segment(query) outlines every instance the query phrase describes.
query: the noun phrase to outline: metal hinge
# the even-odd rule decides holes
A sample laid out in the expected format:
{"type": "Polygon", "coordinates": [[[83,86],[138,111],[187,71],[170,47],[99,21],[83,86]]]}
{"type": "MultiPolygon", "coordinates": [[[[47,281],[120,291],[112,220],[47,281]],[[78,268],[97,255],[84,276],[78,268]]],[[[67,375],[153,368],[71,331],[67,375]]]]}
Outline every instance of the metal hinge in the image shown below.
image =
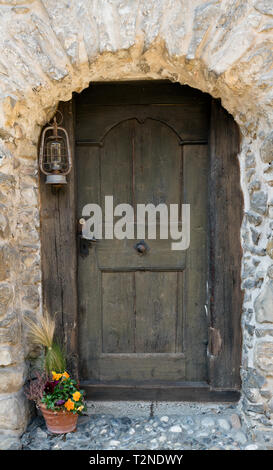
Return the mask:
{"type": "Polygon", "coordinates": [[[221,349],[222,343],[222,339],[220,333],[221,332],[217,329],[212,327],[209,327],[209,353],[213,356],[218,356],[221,349]]]}

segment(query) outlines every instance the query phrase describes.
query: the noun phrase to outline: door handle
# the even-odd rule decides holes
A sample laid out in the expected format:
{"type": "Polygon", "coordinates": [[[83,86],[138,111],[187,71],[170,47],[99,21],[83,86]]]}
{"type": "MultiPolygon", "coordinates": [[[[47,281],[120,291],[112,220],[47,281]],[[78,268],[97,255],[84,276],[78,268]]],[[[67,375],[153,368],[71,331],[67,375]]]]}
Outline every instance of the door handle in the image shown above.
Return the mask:
{"type": "Polygon", "coordinates": [[[84,257],[89,255],[89,248],[93,245],[97,243],[97,241],[95,238],[91,239],[84,238],[82,235],[79,235],[79,247],[80,255],[84,257]]]}
{"type": "Polygon", "coordinates": [[[146,253],[149,249],[147,244],[146,244],[144,240],[142,240],[138,242],[134,247],[138,253],[142,255],[146,253]]]}
{"type": "Polygon", "coordinates": [[[83,237],[82,232],[82,226],[84,225],[85,221],[82,217],[78,222],[78,231],[77,231],[79,243],[79,249],[80,255],[84,257],[89,255],[89,248],[98,241],[95,237],[91,238],[91,239],[83,237]]]}

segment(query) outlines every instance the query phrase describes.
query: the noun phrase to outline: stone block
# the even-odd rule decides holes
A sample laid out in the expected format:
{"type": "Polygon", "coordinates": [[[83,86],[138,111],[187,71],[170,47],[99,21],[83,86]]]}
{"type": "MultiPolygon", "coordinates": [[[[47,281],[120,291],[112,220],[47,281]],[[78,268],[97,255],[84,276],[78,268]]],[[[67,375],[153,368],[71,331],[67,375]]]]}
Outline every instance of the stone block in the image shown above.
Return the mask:
{"type": "Polygon", "coordinates": [[[256,192],[255,192],[251,195],[250,202],[252,210],[253,210],[262,215],[265,215],[267,211],[267,194],[262,191],[258,191],[256,192]]]}
{"type": "Polygon", "coordinates": [[[8,434],[0,433],[0,450],[21,450],[22,446],[21,440],[20,440],[19,436],[11,435],[13,434],[8,434]]]}
{"type": "Polygon", "coordinates": [[[34,309],[38,308],[38,307],[40,303],[40,297],[39,293],[38,288],[37,286],[28,286],[25,290],[25,294],[22,300],[23,300],[24,305],[28,307],[29,308],[34,309]]]}
{"type": "Polygon", "coordinates": [[[0,237],[4,239],[8,238],[8,237],[10,234],[10,230],[8,221],[6,216],[1,212],[0,215],[0,237]]]}
{"type": "Polygon", "coordinates": [[[11,348],[9,346],[5,346],[0,348],[0,365],[1,367],[11,365],[13,362],[13,357],[11,348]]]}
{"type": "Polygon", "coordinates": [[[273,239],[270,239],[267,244],[266,251],[269,257],[273,259],[273,239]]]}
{"type": "Polygon", "coordinates": [[[261,323],[273,323],[273,280],[271,280],[265,284],[260,293],[256,299],[254,303],[255,312],[256,316],[256,320],[261,323]]]}
{"type": "Polygon", "coordinates": [[[273,7],[272,0],[259,0],[253,3],[256,10],[263,14],[273,16],[273,7]]]}
{"type": "Polygon", "coordinates": [[[0,172],[0,188],[1,192],[3,191],[4,193],[9,192],[14,189],[15,185],[15,180],[14,176],[6,174],[2,172],[0,172]]]}
{"type": "Polygon", "coordinates": [[[0,327],[0,344],[7,344],[14,345],[18,343],[19,342],[20,334],[21,329],[17,320],[14,321],[14,322],[5,327],[0,327]]]}
{"type": "Polygon", "coordinates": [[[270,279],[273,279],[273,265],[271,265],[268,269],[267,274],[270,279]]]}
{"type": "Polygon", "coordinates": [[[15,394],[0,394],[0,429],[5,430],[10,430],[20,434],[25,430],[27,424],[29,412],[28,411],[28,405],[26,397],[24,395],[23,391],[15,394]]]}
{"type": "MultiPolygon", "coordinates": [[[[261,158],[264,163],[271,163],[273,160],[273,130],[266,138],[263,143],[261,147],[260,152],[261,158]]],[[[272,8],[272,13],[273,11],[273,6],[272,8]]]]}
{"type": "Polygon", "coordinates": [[[264,384],[266,380],[264,376],[259,373],[255,368],[251,367],[248,367],[244,370],[242,370],[242,376],[244,389],[245,387],[254,388],[258,388],[260,389],[264,384]]]}
{"type": "Polygon", "coordinates": [[[4,367],[0,368],[0,393],[14,393],[19,391],[23,387],[26,373],[26,368],[24,364],[19,364],[21,365],[10,367],[4,367]]]}
{"type": "Polygon", "coordinates": [[[236,429],[240,429],[241,427],[241,422],[240,418],[238,414],[235,413],[231,415],[230,420],[233,428],[236,429]]]}
{"type": "Polygon", "coordinates": [[[4,245],[0,246],[0,281],[4,281],[7,279],[8,279],[10,273],[9,256],[9,249],[8,245],[4,245]]]}
{"type": "Polygon", "coordinates": [[[10,345],[4,345],[0,347],[0,367],[14,365],[19,363],[22,362],[22,357],[23,353],[19,346],[15,347],[10,345]]]}
{"type": "Polygon", "coordinates": [[[262,233],[258,231],[251,227],[251,236],[252,240],[255,245],[258,245],[261,234],[262,233]]]}
{"type": "Polygon", "coordinates": [[[2,283],[4,284],[0,284],[0,320],[6,315],[9,304],[12,298],[12,294],[13,294],[11,285],[6,283],[2,283]]]}
{"type": "Polygon", "coordinates": [[[244,387],[244,391],[246,398],[250,401],[248,402],[254,403],[258,403],[260,400],[260,394],[259,389],[255,388],[251,388],[246,386],[244,387]]]}
{"type": "Polygon", "coordinates": [[[273,398],[271,398],[271,399],[268,403],[268,407],[271,413],[273,413],[273,398]]]}
{"type": "Polygon", "coordinates": [[[260,328],[262,329],[257,328],[255,329],[255,333],[257,337],[257,338],[261,338],[266,336],[270,336],[273,337],[273,328],[260,328]]]}
{"type": "Polygon", "coordinates": [[[251,194],[255,191],[257,191],[261,189],[261,184],[259,180],[255,180],[251,182],[248,186],[249,193],[251,194]]]}
{"type": "Polygon", "coordinates": [[[256,226],[260,225],[262,222],[262,217],[254,212],[251,211],[247,213],[247,215],[248,221],[256,226]]]}
{"type": "Polygon", "coordinates": [[[5,328],[10,327],[12,322],[16,319],[18,320],[19,316],[19,312],[13,309],[9,309],[5,312],[7,313],[1,318],[0,316],[0,328],[5,328]]]}
{"type": "Polygon", "coordinates": [[[262,341],[264,342],[260,342],[256,345],[255,352],[255,363],[259,369],[260,369],[265,372],[269,375],[273,375],[273,342],[268,342],[262,341]]]}
{"type": "Polygon", "coordinates": [[[245,160],[245,166],[247,169],[252,168],[254,168],[256,166],[256,162],[255,155],[252,153],[248,154],[247,153],[245,160]]]}

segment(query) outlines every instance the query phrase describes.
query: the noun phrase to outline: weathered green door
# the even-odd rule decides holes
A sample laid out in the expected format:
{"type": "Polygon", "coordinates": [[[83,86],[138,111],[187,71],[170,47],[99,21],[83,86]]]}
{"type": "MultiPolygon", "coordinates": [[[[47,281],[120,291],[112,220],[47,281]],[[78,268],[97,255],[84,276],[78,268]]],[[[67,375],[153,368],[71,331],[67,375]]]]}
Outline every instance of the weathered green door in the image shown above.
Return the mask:
{"type": "Polygon", "coordinates": [[[84,204],[97,203],[104,209],[105,196],[112,195],[114,204],[129,203],[136,209],[137,204],[190,204],[190,247],[185,251],[172,251],[171,240],[160,239],[158,232],[156,240],[144,239],[147,246],[145,254],[139,254],[134,245],[140,240],[101,239],[90,247],[88,256],[79,256],[78,275],[79,297],[79,333],[80,375],[95,396],[97,389],[102,398],[118,390],[118,398],[125,389],[127,397],[141,397],[141,393],[151,391],[157,397],[164,397],[164,390],[196,390],[207,387],[208,372],[207,359],[208,327],[206,311],[207,297],[207,236],[208,118],[209,100],[207,96],[188,88],[164,83],[146,84],[125,83],[94,85],[76,98],[76,146],[78,219],[81,215],[84,204]]]}

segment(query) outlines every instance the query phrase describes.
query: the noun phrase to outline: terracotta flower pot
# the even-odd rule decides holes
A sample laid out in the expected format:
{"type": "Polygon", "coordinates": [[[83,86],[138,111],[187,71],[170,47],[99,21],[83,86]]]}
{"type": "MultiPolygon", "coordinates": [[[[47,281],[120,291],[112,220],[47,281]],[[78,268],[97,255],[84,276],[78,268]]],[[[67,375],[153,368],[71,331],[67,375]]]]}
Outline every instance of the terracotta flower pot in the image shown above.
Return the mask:
{"type": "Polygon", "coordinates": [[[62,434],[72,432],[76,430],[78,415],[68,411],[54,411],[47,409],[44,404],[40,404],[39,407],[41,411],[46,422],[47,428],[50,432],[57,434],[62,434]]]}

